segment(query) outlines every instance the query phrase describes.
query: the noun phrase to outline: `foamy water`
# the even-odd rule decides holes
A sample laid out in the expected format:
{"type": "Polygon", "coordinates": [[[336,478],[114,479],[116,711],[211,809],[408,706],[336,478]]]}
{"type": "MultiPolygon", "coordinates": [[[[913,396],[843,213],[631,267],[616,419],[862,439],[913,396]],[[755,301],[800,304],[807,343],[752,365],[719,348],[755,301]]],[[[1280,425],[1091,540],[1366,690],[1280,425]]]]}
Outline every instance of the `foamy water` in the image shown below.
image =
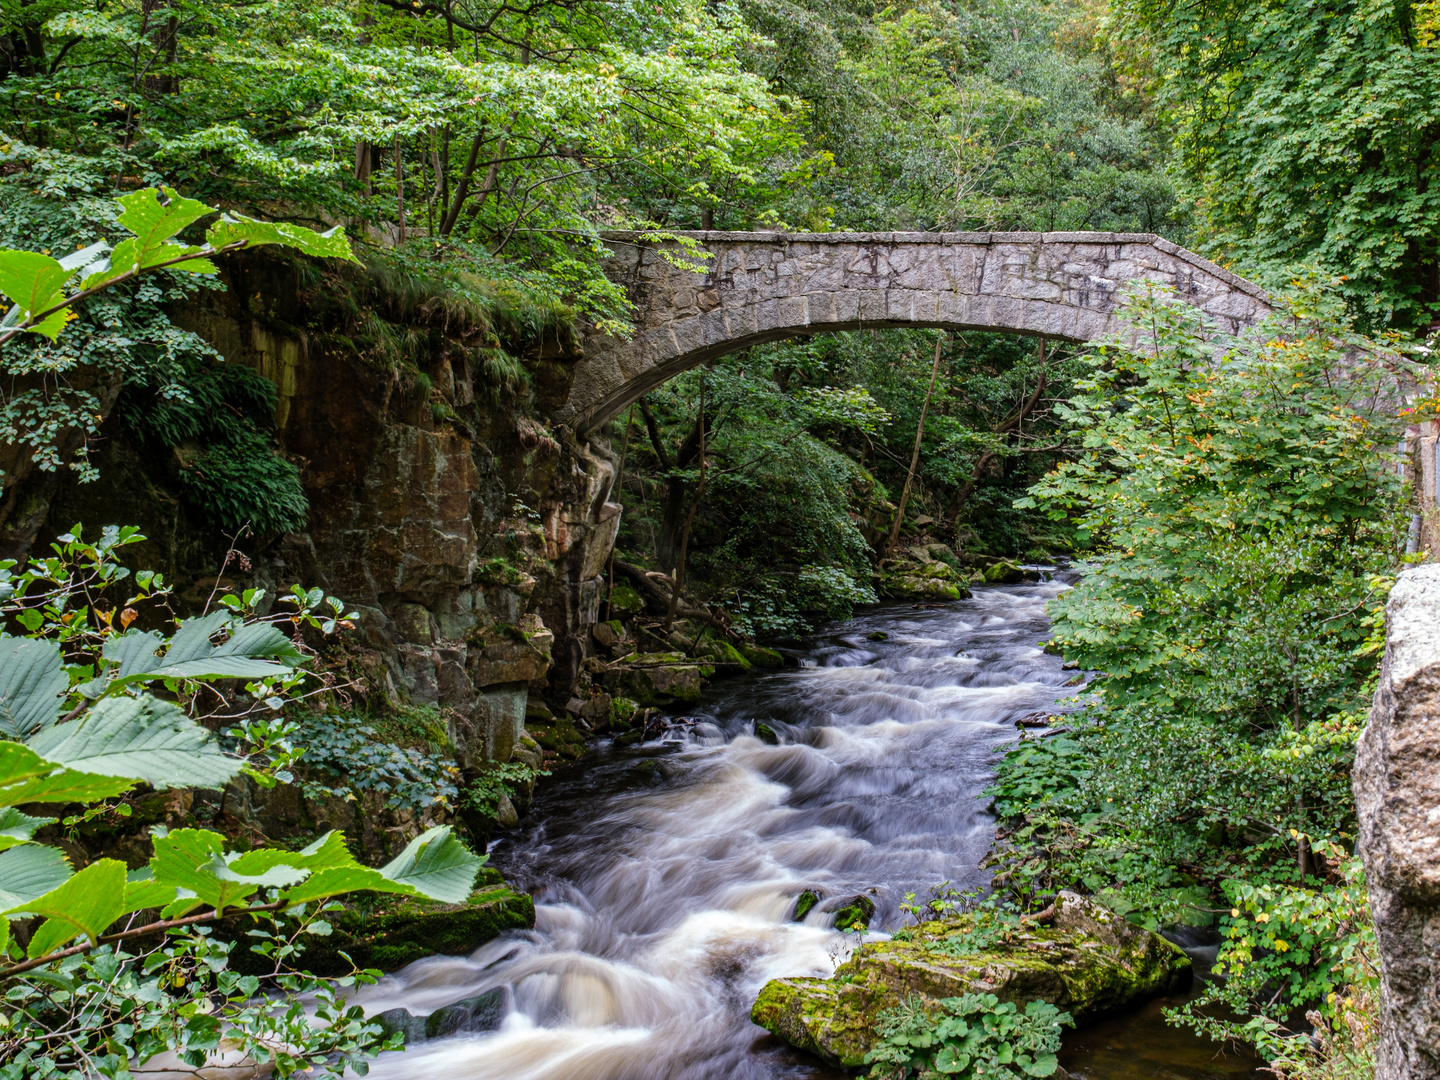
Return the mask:
{"type": "Polygon", "coordinates": [[[530,890],[537,902],[537,928],[490,942],[468,957],[422,959],[363,992],[362,1003],[373,1012],[401,1006],[419,1015],[488,989],[504,987],[511,1008],[499,1032],[437,1040],[380,1058],[370,1074],[383,1080],[691,1080],[832,1075],[750,1023],[747,1014],[762,984],[775,976],[830,975],[856,939],[833,929],[834,910],[858,894],[875,902],[874,930],[900,925],[903,898],[947,881],[961,890],[986,882],[980,865],[994,834],[983,796],[1000,748],[1016,738],[1015,719],[1057,709],[1073,673],[1039,648],[1048,631],[1043,605],[1066,586],[1050,583],[979,589],[973,599],[934,609],[891,608],[850,621],[804,644],[803,657],[815,665],[718,683],[705,703],[658,741],[622,752],[603,751],[548,782],[527,820],[495,851],[495,863],[516,887],[530,890]],[[810,888],[825,897],[801,924],[790,920],[798,893],[810,888]],[[776,731],[781,745],[768,745],[753,734],[758,720],[776,731]],[[877,629],[889,634],[883,643],[866,640],[877,629]]]}

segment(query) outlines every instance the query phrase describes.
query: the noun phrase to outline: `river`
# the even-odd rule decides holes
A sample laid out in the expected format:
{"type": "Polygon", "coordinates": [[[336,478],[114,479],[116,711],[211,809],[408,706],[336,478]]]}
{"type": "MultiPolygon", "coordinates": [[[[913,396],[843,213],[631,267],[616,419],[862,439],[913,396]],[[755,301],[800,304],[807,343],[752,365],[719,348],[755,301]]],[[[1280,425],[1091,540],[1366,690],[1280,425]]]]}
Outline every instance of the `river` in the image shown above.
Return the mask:
{"type": "MultiPolygon", "coordinates": [[[[370,1076],[388,1080],[812,1080],[850,1075],[798,1053],[750,1023],[747,1013],[763,983],[781,975],[830,975],[856,939],[832,929],[833,909],[859,894],[873,899],[875,929],[900,925],[905,894],[982,886],[995,823],[983,794],[1000,751],[1016,738],[1016,719],[1063,710],[1074,674],[1040,647],[1049,631],[1043,607],[1065,584],[979,588],[971,599],[942,606],[880,608],[828,629],[791,651],[800,667],[718,681],[703,701],[659,739],[623,751],[604,746],[545,782],[527,819],[494,848],[494,864],[536,900],[536,929],[490,942],[468,957],[426,958],[384,979],[361,998],[372,1012],[399,1006],[420,1014],[490,988],[505,987],[510,1008],[499,1032],[435,1040],[376,1061],[370,1076]],[[824,897],[801,923],[791,921],[797,896],[808,888],[824,897]],[[757,721],[773,729],[778,746],[756,737],[757,721]]],[[[1216,1057],[1213,1046],[1163,1025],[1154,1006],[1072,1037],[1064,1063],[1094,1080],[1244,1080],[1254,1069],[1250,1059],[1216,1057]]]]}

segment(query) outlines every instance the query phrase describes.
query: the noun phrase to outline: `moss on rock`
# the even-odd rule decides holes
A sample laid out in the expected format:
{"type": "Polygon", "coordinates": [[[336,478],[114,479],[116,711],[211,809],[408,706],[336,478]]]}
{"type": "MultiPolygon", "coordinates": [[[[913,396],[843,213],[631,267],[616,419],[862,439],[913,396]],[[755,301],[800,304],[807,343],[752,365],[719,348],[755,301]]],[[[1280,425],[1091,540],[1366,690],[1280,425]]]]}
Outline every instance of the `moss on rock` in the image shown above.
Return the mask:
{"type": "Polygon", "coordinates": [[[465,955],[507,930],[533,928],[535,919],[534,905],[530,896],[514,892],[492,870],[489,883],[480,885],[464,904],[446,904],[415,898],[382,898],[369,907],[348,906],[331,919],[333,930],[327,937],[312,939],[304,954],[304,967],[318,975],[341,975],[351,968],[340,952],[347,953],[358,967],[391,971],[429,955],[465,955]]]}
{"type": "Polygon", "coordinates": [[[779,651],[755,644],[743,643],[736,650],[754,667],[765,669],[778,669],[784,667],[784,656],[779,651]]]}
{"type": "Polygon", "coordinates": [[[1180,989],[1190,979],[1190,960],[1178,947],[1075,894],[1061,893],[1052,926],[1025,925],[1003,944],[993,943],[971,953],[953,948],[954,938],[974,929],[974,916],[958,916],[926,923],[910,931],[907,939],[863,943],[832,978],[777,978],[764,986],[752,1010],[752,1020],[794,1046],[847,1066],[860,1066],[877,1039],[873,1026],[879,1013],[913,994],[934,1000],[966,993],[989,993],[1018,1004],[1041,998],[1071,1013],[1082,1024],[1139,1000],[1180,989]]]}

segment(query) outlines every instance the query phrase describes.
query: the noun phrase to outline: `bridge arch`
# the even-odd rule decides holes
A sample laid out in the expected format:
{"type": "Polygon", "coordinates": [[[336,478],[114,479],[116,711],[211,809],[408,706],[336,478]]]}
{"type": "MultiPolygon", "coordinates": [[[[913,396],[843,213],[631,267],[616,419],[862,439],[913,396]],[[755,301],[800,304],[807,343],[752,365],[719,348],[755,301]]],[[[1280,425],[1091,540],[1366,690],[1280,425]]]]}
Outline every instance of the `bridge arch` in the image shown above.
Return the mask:
{"type": "Polygon", "coordinates": [[[1163,282],[1212,318],[1220,331],[1234,333],[1270,312],[1266,294],[1258,286],[1154,234],[1074,233],[843,233],[689,232],[711,256],[700,273],[674,265],[639,234],[615,232],[605,235],[613,253],[605,273],[626,288],[636,308],[636,332],[629,340],[598,333],[587,335],[568,399],[553,417],[583,436],[618,415],[640,396],[683,371],[739,348],[802,334],[899,326],[1012,332],[1075,341],[1093,340],[1118,330],[1119,287],[1133,279],[1163,282]]]}

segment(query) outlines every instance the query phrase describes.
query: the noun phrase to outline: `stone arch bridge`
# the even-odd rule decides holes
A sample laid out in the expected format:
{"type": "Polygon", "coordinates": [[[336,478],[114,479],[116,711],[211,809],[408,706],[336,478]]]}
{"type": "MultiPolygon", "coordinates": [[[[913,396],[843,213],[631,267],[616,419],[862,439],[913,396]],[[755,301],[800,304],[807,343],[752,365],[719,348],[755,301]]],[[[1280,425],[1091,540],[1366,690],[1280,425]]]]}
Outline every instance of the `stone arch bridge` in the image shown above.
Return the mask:
{"type": "Polygon", "coordinates": [[[688,232],[709,256],[701,273],[678,267],[664,257],[664,247],[679,255],[677,245],[646,242],[641,234],[615,232],[605,237],[613,252],[606,273],[625,287],[636,306],[636,334],[627,340],[596,333],[587,336],[569,397],[553,417],[582,437],[620,413],[643,394],[685,370],[739,348],[798,335],[853,329],[903,326],[1005,331],[1075,341],[1093,340],[1120,329],[1115,314],[1121,285],[1136,278],[1162,282],[1209,315],[1222,332],[1234,332],[1269,313],[1266,294],[1256,285],[1156,235],[1104,233],[840,233],[688,232]]]}

